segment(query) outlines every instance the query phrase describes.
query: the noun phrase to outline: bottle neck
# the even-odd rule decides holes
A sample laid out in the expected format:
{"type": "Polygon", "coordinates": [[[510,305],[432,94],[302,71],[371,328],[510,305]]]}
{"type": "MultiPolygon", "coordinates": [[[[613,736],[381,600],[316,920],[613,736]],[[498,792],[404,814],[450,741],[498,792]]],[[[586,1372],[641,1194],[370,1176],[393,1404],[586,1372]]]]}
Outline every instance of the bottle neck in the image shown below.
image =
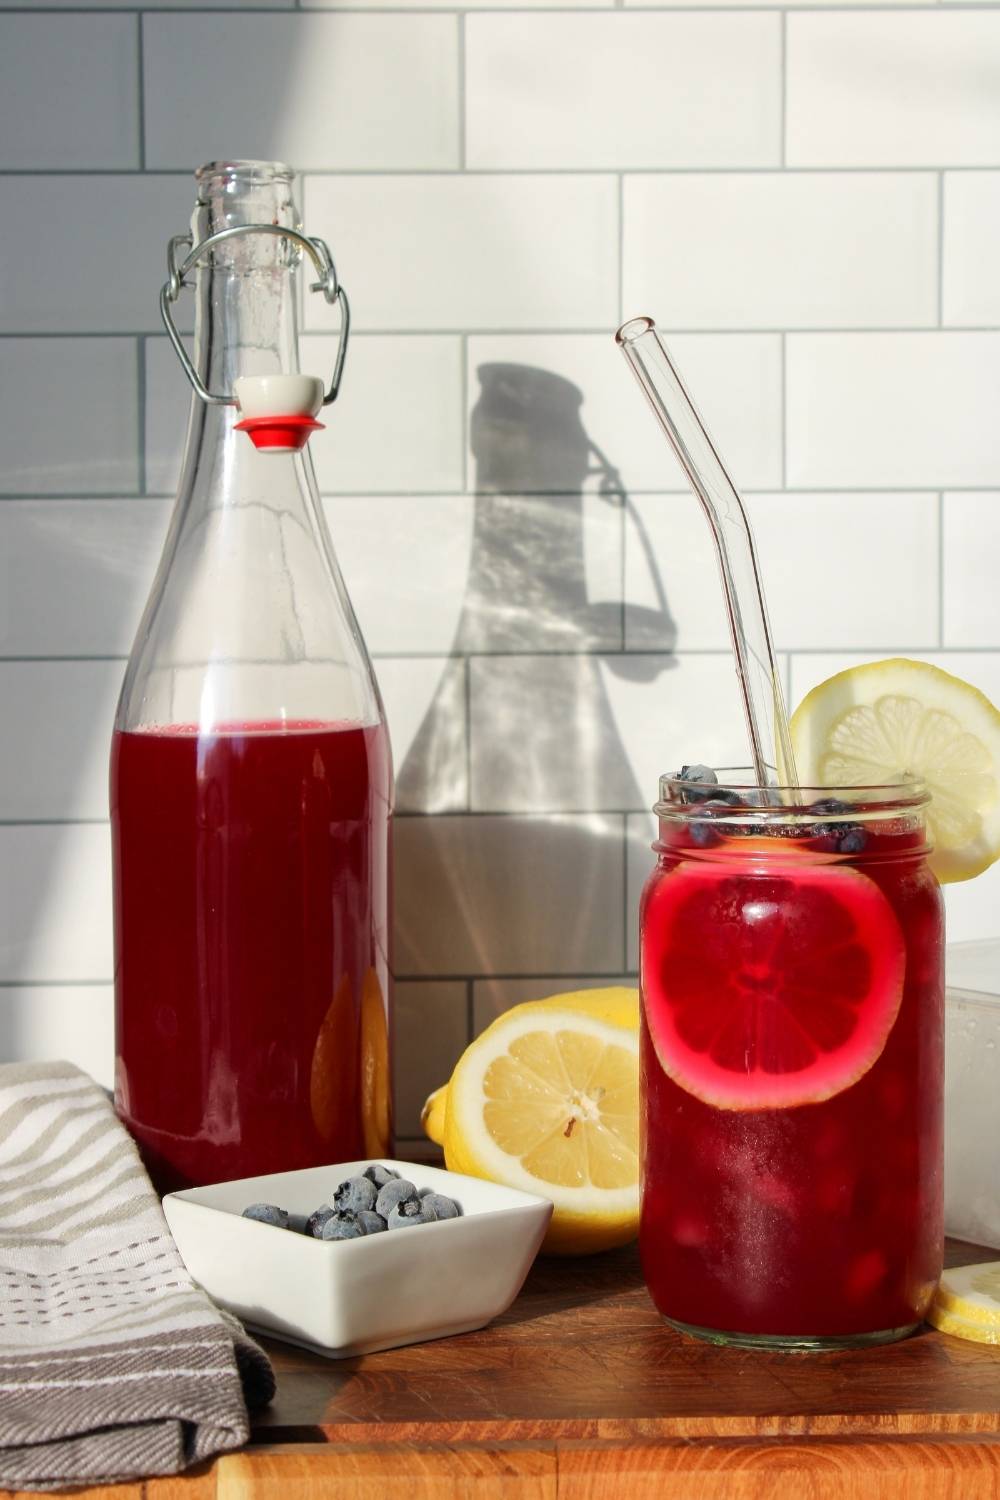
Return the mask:
{"type": "MultiPolygon", "coordinates": [[[[196,275],[195,366],[208,391],[229,396],[240,376],[298,373],[298,272],[301,255],[291,243],[276,236],[248,234],[222,242],[205,255],[196,275]]],[[[200,489],[218,502],[258,499],[261,483],[273,486],[281,467],[295,468],[289,455],[269,455],[262,470],[247,436],[234,430],[241,416],[236,406],[207,404],[193,393],[180,494],[191,495],[196,472],[200,489]]],[[[300,230],[300,218],[291,193],[291,174],[274,164],[246,163],[205,167],[199,174],[199,196],[192,220],[192,235],[196,245],[221,230],[253,224],[281,225],[300,230]]]]}

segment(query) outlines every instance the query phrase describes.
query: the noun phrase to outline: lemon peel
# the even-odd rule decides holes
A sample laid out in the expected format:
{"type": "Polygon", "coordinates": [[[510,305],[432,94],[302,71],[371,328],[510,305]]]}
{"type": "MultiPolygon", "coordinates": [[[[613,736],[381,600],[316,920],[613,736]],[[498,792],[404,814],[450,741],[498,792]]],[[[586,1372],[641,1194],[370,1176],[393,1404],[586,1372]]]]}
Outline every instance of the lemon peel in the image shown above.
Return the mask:
{"type": "Polygon", "coordinates": [[[1000,1345],[1000,1261],[953,1268],[945,1271],[934,1297],[927,1319],[933,1326],[946,1333],[976,1342],[1000,1345]]]}

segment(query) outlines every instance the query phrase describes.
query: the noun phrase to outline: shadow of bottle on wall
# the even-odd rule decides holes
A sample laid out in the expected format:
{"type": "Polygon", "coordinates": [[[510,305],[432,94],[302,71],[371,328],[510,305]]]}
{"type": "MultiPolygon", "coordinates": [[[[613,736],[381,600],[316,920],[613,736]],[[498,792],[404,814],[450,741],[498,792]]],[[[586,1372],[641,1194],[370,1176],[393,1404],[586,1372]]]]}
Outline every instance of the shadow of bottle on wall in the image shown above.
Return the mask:
{"type": "Polygon", "coordinates": [[[488,831],[478,817],[401,819],[397,865],[397,973],[463,975],[626,972],[628,955],[622,926],[624,814],[647,806],[653,789],[639,784],[607,690],[608,675],[652,682],[671,664],[676,631],[649,538],[613,463],[589,437],[582,418],[583,394],[573,383],[543,368],[499,363],[479,367],[480,393],[471,418],[470,443],[475,462],[474,521],[466,588],[448,666],[396,778],[400,812],[437,811],[497,815],[488,831]],[[623,594],[625,535],[643,558],[656,601],[653,608],[626,603],[623,594]],[[440,794],[441,764],[465,766],[465,785],[443,803],[440,794]],[[562,923],[558,946],[545,922],[562,923]],[[594,577],[606,598],[590,596],[594,577]],[[611,926],[600,915],[615,910],[611,926]]]}

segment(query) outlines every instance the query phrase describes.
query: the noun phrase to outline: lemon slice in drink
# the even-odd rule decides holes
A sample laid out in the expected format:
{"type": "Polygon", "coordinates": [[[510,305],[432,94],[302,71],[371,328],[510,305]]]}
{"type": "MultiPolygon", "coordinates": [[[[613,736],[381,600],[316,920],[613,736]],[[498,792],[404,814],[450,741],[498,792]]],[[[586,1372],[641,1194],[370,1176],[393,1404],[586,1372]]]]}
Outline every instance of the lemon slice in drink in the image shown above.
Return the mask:
{"type": "Polygon", "coordinates": [[[980,691],[961,679],[934,666],[903,658],[893,658],[844,670],[815,687],[798,706],[790,721],[792,745],[801,784],[819,786],[893,784],[914,776],[925,782],[932,798],[926,815],[933,848],[931,865],[941,882],[966,880],[979,874],[1000,857],[1000,713],[980,691]]]}
{"type": "Polygon", "coordinates": [[[636,1236],[638,1224],[638,1032],[567,1008],[533,1006],[516,1008],[500,1017],[468,1047],[454,1070],[448,1090],[444,1140],[448,1168],[550,1198],[555,1208],[543,1249],[552,1254],[582,1254],[624,1244],[636,1236]]]}

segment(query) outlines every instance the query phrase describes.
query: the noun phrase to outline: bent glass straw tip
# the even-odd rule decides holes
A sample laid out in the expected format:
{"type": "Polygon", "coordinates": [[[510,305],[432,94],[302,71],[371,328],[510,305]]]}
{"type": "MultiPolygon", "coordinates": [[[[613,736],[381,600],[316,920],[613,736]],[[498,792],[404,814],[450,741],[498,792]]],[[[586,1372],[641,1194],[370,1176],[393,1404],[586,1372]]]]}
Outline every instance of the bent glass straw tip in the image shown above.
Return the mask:
{"type": "Polygon", "coordinates": [[[615,335],[615,341],[619,346],[623,346],[634,341],[655,327],[654,319],[646,316],[640,316],[629,320],[619,327],[615,335]]]}

